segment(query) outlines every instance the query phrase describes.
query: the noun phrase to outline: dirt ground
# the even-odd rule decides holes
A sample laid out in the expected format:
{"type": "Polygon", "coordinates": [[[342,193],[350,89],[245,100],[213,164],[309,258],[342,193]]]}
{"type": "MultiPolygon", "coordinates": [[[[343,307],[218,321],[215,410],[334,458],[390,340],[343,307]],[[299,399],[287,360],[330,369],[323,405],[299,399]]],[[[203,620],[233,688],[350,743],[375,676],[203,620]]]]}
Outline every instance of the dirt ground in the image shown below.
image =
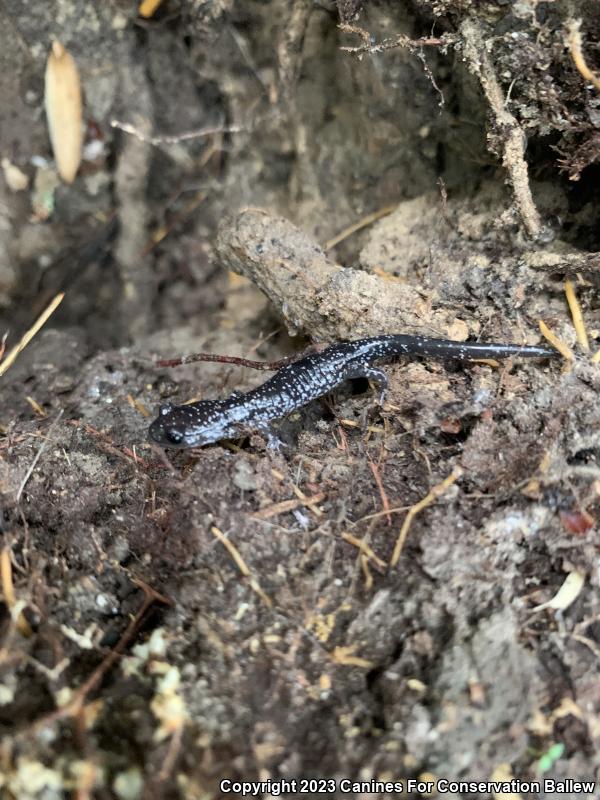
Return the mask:
{"type": "MultiPolygon", "coordinates": [[[[468,0],[163,0],[154,11],[126,1],[52,0],[37,4],[7,0],[0,8],[0,334],[7,333],[0,379],[0,634],[0,796],[22,800],[240,797],[220,781],[274,781],[254,796],[275,797],[279,780],[330,779],[321,797],[427,797],[406,780],[522,781],[497,798],[540,797],[526,781],[600,780],[600,529],[600,363],[599,275],[600,7],[596,2],[468,0]],[[570,349],[562,359],[467,364],[416,361],[386,365],[391,390],[382,409],[367,382],[350,383],[277,424],[286,448],[273,454],[260,434],[191,451],[164,451],[147,442],[147,428],[161,402],[221,396],[259,384],[266,373],[222,362],[158,368],[155,360],[203,351],[271,361],[301,351],[307,344],[395,332],[527,344],[541,343],[540,320],[570,349]],[[57,176],[44,109],[45,62],[56,39],[77,62],[84,95],[85,151],[76,179],[68,185],[57,176]],[[8,353],[62,291],[63,301],[7,369],[8,353]],[[376,783],[404,781],[402,793],[376,783]],[[342,778],[360,782],[344,792],[342,778]]],[[[491,791],[469,787],[446,792],[445,797],[491,797],[491,791]]],[[[543,797],[581,797],[572,784],[543,797]]]]}

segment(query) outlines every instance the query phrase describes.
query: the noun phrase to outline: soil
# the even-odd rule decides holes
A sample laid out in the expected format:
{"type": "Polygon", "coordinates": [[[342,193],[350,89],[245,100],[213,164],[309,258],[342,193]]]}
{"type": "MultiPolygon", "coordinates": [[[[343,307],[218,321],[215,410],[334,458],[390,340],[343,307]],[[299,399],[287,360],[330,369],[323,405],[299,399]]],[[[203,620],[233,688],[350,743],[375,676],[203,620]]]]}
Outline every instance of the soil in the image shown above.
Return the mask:
{"type": "MultiPolygon", "coordinates": [[[[42,5],[13,0],[0,9],[0,333],[7,332],[5,357],[59,292],[64,301],[0,377],[1,620],[0,707],[2,798],[212,799],[242,795],[221,781],[273,781],[254,796],[274,797],[282,780],[329,779],[323,795],[338,797],[432,796],[407,781],[465,781],[516,780],[510,798],[538,797],[534,781],[600,780],[599,595],[600,435],[599,307],[600,8],[593,2],[414,0],[311,2],[307,0],[165,0],[144,18],[133,3],[50,0],[42,5]],[[277,424],[286,447],[274,454],[259,433],[193,451],[164,451],[147,442],[147,428],[160,403],[246,391],[266,375],[231,363],[195,363],[167,370],[155,361],[201,351],[274,361],[309,345],[394,331],[503,342],[538,343],[540,319],[570,349],[573,358],[459,365],[421,361],[385,365],[391,388],[383,408],[366,382],[349,384],[277,424]],[[44,111],[44,72],[52,41],[60,40],[78,64],[84,95],[85,153],[75,182],[65,185],[56,173],[44,111]],[[574,325],[565,294],[567,280],[580,301],[589,348],[574,325]],[[397,565],[391,563],[405,520],[410,523],[397,565]]],[[[458,787],[446,797],[490,797],[483,787],[458,787]]],[[[543,796],[582,796],[569,784],[543,796]]]]}

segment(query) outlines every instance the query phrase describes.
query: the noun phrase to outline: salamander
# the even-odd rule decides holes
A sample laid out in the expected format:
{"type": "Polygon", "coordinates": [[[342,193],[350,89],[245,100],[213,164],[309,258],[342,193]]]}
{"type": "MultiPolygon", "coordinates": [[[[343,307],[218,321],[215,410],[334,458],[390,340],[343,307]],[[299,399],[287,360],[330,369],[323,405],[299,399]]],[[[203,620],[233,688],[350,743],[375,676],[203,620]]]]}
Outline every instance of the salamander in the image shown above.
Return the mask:
{"type": "Polygon", "coordinates": [[[388,381],[385,372],[375,366],[377,362],[405,356],[463,360],[494,358],[502,359],[514,356],[530,358],[557,357],[557,351],[543,346],[521,346],[513,344],[461,342],[418,336],[391,334],[334,344],[319,352],[311,354],[281,368],[264,383],[246,393],[234,392],[224,399],[208,399],[185,405],[163,404],[149,429],[149,437],[155,443],[172,448],[189,448],[210,444],[223,439],[239,437],[249,430],[256,429],[267,435],[269,447],[278,447],[280,443],[269,427],[269,422],[282,417],[331,391],[347,379],[366,378],[376,383],[379,390],[379,403],[383,403],[388,381]]]}

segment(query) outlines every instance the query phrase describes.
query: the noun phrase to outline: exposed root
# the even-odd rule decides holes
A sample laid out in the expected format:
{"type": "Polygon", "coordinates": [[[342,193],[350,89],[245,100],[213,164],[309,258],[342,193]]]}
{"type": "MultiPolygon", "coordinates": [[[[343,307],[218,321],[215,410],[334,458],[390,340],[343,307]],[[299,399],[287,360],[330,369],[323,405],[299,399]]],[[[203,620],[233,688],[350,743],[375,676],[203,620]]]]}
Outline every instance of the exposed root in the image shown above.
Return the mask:
{"type": "Polygon", "coordinates": [[[439,498],[462,476],[463,472],[462,467],[456,466],[448,476],[441,482],[432,488],[427,495],[409,509],[396,542],[390,563],[391,568],[395,567],[398,563],[414,517],[424,509],[431,505],[439,498]]]}
{"type": "Polygon", "coordinates": [[[600,254],[592,252],[583,252],[571,250],[561,253],[556,247],[555,243],[553,250],[539,250],[526,253],[523,258],[525,264],[534,269],[540,269],[559,272],[566,272],[572,274],[576,272],[593,272],[600,271],[600,254]]]}
{"type": "Polygon", "coordinates": [[[472,72],[478,77],[495,121],[495,129],[494,138],[497,138],[501,146],[503,164],[508,172],[514,195],[515,203],[526,231],[532,238],[536,238],[542,233],[542,221],[533,199],[529,183],[528,168],[525,158],[526,137],[514,116],[507,110],[504,95],[486,48],[486,41],[482,26],[472,19],[466,19],[461,28],[464,39],[464,53],[472,72]]]}
{"type": "Polygon", "coordinates": [[[253,209],[246,209],[221,229],[216,246],[218,255],[232,270],[249,278],[268,296],[286,322],[291,335],[305,329],[314,341],[334,341],[403,330],[409,333],[418,333],[464,339],[469,335],[468,324],[443,308],[433,307],[433,297],[419,287],[384,280],[373,274],[340,266],[329,260],[323,251],[313,240],[287,220],[253,209]]]}
{"type": "Polygon", "coordinates": [[[412,39],[404,34],[400,34],[393,38],[384,40],[378,43],[372,41],[370,34],[362,28],[358,26],[345,23],[341,23],[339,27],[343,32],[357,35],[362,39],[363,45],[352,47],[347,46],[339,48],[344,52],[360,56],[366,53],[372,54],[381,53],[387,50],[398,48],[405,48],[415,52],[424,46],[430,46],[439,47],[446,46],[455,41],[455,37],[447,35],[443,37],[424,37],[417,39],[412,39]]]}
{"type": "Polygon", "coordinates": [[[572,19],[567,21],[567,34],[566,43],[569,48],[571,56],[576,67],[585,80],[593,84],[596,90],[600,91],[600,79],[588,66],[585,59],[582,48],[582,39],[580,30],[581,24],[581,20],[576,20],[572,19]]]}
{"type": "Polygon", "coordinates": [[[424,46],[445,47],[457,40],[452,34],[447,34],[442,37],[424,37],[414,40],[404,34],[400,34],[392,39],[386,39],[378,43],[374,42],[370,34],[360,26],[342,23],[338,27],[344,32],[357,35],[363,40],[363,45],[352,47],[340,47],[342,51],[362,58],[364,53],[374,54],[397,48],[406,48],[422,62],[424,72],[440,98],[439,104],[440,108],[444,106],[444,97],[426,60],[423,50],[424,46]]]}

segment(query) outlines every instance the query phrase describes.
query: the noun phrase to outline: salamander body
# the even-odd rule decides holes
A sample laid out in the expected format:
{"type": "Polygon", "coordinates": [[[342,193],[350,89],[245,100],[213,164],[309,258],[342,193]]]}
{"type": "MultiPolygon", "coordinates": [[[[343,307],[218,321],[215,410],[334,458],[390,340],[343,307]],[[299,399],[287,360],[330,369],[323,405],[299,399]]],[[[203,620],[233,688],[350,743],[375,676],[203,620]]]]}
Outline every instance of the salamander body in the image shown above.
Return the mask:
{"type": "Polygon", "coordinates": [[[332,345],[320,352],[309,355],[283,367],[264,383],[245,393],[235,392],[225,399],[205,400],[186,405],[165,404],[160,407],[158,417],[150,425],[149,436],[152,441],[164,446],[177,448],[191,448],[213,443],[223,439],[238,437],[249,430],[258,429],[268,436],[270,446],[278,446],[278,441],[269,428],[269,423],[330,392],[347,379],[366,378],[378,384],[382,404],[388,382],[386,374],[374,365],[380,361],[405,356],[466,360],[489,358],[500,359],[511,357],[553,357],[558,354],[555,350],[540,346],[521,346],[510,344],[461,342],[417,336],[396,334],[385,335],[332,345]]]}

